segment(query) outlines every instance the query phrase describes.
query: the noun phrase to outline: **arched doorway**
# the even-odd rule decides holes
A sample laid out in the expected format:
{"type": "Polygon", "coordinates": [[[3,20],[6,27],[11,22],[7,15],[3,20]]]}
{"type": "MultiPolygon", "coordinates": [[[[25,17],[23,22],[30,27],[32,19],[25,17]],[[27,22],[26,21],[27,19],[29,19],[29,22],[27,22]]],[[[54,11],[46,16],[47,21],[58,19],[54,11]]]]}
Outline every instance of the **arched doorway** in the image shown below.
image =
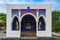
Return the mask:
{"type": "Polygon", "coordinates": [[[41,31],[45,30],[46,27],[45,20],[42,15],[39,19],[38,26],[38,30],[43,30],[41,31]]]}
{"type": "Polygon", "coordinates": [[[12,25],[12,30],[19,30],[19,22],[17,17],[16,16],[13,18],[12,25]]]}
{"type": "Polygon", "coordinates": [[[21,37],[35,37],[36,35],[36,22],[35,18],[31,15],[28,14],[24,16],[21,21],[21,37]]]}

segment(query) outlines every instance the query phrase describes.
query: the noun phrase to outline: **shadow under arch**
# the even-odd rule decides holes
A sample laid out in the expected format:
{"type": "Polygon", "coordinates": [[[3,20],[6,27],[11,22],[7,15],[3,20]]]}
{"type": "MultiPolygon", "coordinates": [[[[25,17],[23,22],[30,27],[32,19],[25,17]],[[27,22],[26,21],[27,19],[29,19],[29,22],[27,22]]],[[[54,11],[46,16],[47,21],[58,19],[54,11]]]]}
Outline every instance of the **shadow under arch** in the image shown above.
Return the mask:
{"type": "Polygon", "coordinates": [[[12,30],[19,30],[19,22],[18,17],[14,16],[12,23],[12,30]]]}
{"type": "Polygon", "coordinates": [[[36,21],[34,17],[32,15],[28,14],[24,16],[21,21],[21,36],[33,36],[31,37],[36,36],[36,21]]]}
{"type": "Polygon", "coordinates": [[[40,18],[39,16],[38,25],[38,30],[43,30],[41,31],[46,30],[46,25],[45,20],[43,16],[41,16],[40,18]]]}

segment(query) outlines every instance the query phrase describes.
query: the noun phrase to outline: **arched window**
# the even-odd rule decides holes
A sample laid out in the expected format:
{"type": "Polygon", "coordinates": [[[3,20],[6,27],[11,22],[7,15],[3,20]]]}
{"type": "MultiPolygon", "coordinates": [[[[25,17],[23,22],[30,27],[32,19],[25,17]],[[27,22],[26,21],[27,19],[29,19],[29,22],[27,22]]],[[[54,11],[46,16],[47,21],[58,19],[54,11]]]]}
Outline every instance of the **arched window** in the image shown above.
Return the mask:
{"type": "Polygon", "coordinates": [[[38,26],[38,30],[45,30],[46,24],[45,23],[45,19],[41,16],[39,19],[38,26]]]}
{"type": "Polygon", "coordinates": [[[17,17],[15,16],[12,22],[12,30],[19,30],[19,22],[17,17]]]}

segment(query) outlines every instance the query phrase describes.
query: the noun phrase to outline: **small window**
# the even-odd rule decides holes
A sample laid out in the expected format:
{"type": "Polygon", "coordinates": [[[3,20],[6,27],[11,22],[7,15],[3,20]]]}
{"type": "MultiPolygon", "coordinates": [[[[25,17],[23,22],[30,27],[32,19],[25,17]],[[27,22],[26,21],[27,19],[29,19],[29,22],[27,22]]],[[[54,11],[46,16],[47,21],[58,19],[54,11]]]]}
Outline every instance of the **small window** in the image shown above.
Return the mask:
{"type": "Polygon", "coordinates": [[[12,30],[19,30],[19,22],[17,17],[14,17],[12,24],[12,30]]]}
{"type": "Polygon", "coordinates": [[[39,19],[38,26],[38,30],[45,30],[46,24],[45,26],[45,21],[43,17],[40,17],[39,19]]]}

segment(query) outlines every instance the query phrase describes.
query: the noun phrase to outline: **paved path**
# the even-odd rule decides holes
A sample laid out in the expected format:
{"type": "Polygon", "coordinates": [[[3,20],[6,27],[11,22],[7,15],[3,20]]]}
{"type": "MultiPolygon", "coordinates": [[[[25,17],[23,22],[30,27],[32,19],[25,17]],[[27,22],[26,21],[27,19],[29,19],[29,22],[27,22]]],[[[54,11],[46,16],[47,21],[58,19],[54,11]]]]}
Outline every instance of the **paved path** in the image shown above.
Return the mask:
{"type": "MultiPolygon", "coordinates": [[[[46,38],[38,38],[38,39],[42,40],[46,40],[44,39],[49,40],[60,40],[60,36],[57,36],[53,34],[53,37],[49,38],[48,37],[46,38]]],[[[6,38],[6,34],[4,32],[0,31],[0,38],[6,38]]]]}
{"type": "Polygon", "coordinates": [[[53,36],[54,35],[60,36],[60,34],[58,33],[52,32],[53,36]]]}
{"type": "Polygon", "coordinates": [[[0,38],[6,38],[6,34],[2,31],[0,31],[0,38]]]}
{"type": "Polygon", "coordinates": [[[52,38],[59,39],[60,40],[60,34],[54,33],[52,33],[53,38],[52,36],[52,38]]]}

